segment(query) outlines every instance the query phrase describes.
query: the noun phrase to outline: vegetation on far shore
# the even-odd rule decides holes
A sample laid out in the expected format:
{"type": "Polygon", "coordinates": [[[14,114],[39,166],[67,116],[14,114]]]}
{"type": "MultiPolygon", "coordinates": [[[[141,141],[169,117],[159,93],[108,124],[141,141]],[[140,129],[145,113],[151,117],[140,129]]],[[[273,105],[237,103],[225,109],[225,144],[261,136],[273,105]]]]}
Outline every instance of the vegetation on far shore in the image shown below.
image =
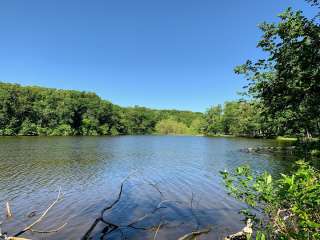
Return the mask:
{"type": "MultiPolygon", "coordinates": [[[[227,137],[235,136],[250,137],[267,137],[272,138],[283,135],[300,135],[304,128],[291,128],[285,125],[282,119],[274,119],[267,121],[257,100],[245,101],[234,101],[211,107],[205,113],[173,110],[156,110],[138,106],[124,108],[102,99],[94,93],[27,86],[21,86],[17,84],[0,83],[0,135],[5,136],[67,136],[82,135],[86,136],[107,135],[113,136],[118,135],[143,135],[147,134],[174,135],[220,136],[227,137]]],[[[317,122],[309,128],[309,133],[315,135],[320,134],[317,122]]],[[[293,140],[293,138],[285,138],[279,137],[278,140],[293,140]]]]}

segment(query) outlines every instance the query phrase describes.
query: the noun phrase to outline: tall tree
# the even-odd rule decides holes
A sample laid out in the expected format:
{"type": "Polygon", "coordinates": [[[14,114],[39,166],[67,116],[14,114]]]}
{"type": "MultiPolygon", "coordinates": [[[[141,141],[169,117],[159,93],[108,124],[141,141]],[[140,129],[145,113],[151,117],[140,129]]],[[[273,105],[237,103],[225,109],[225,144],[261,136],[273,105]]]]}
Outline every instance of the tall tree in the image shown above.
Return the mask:
{"type": "Polygon", "coordinates": [[[243,65],[236,67],[235,72],[240,74],[244,74],[250,82],[248,86],[248,91],[253,97],[258,98],[264,106],[265,114],[275,119],[284,119],[278,123],[291,129],[296,133],[304,132],[307,136],[319,124],[320,108],[320,26],[316,23],[315,19],[309,19],[303,16],[301,11],[293,12],[290,8],[278,16],[280,17],[280,23],[264,23],[259,26],[263,33],[262,39],[258,42],[258,47],[265,51],[268,55],[265,59],[261,59],[255,62],[249,60],[243,65]]]}

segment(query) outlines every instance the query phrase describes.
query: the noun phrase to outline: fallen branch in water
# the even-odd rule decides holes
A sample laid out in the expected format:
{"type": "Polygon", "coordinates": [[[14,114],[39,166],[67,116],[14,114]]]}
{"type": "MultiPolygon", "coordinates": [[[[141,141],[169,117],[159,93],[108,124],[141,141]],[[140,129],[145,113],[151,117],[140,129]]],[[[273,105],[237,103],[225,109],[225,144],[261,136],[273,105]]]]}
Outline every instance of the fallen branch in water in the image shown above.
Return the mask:
{"type": "Polygon", "coordinates": [[[18,237],[9,237],[4,240],[32,240],[30,239],[22,238],[18,237]]]}
{"type": "MultiPolygon", "coordinates": [[[[31,232],[44,234],[45,233],[52,233],[57,232],[64,228],[67,224],[68,223],[65,223],[57,228],[48,230],[40,230],[34,229],[35,226],[41,222],[46,217],[48,213],[61,199],[61,188],[59,188],[58,196],[56,198],[42,214],[39,218],[29,225],[22,230],[12,236],[8,236],[5,232],[3,235],[0,228],[0,239],[9,240],[28,240],[30,239],[19,237],[19,236],[29,231],[31,232]]],[[[6,205],[6,214],[8,218],[13,216],[12,215],[11,209],[9,203],[10,202],[7,202],[6,205]]]]}
{"type": "Polygon", "coordinates": [[[6,216],[7,218],[11,218],[12,217],[12,213],[9,202],[6,202],[6,216]]]}
{"type": "MultiPolygon", "coordinates": [[[[100,238],[110,237],[108,236],[118,230],[121,235],[122,239],[126,239],[123,231],[127,229],[141,230],[145,231],[150,230],[154,231],[153,239],[155,240],[161,228],[165,226],[169,228],[169,222],[162,219],[161,215],[159,219],[152,219],[159,223],[155,225],[154,223],[150,226],[142,226],[138,224],[149,218],[156,215],[158,211],[162,209],[169,208],[168,203],[177,203],[182,204],[182,202],[165,199],[163,192],[159,188],[156,184],[144,179],[144,183],[150,186],[158,192],[160,196],[160,199],[157,205],[156,205],[147,213],[130,221],[129,223],[123,224],[115,223],[107,219],[107,212],[111,211],[121,200],[124,192],[124,188],[125,184],[129,178],[129,176],[122,181],[120,185],[120,189],[116,199],[111,203],[101,210],[99,217],[95,219],[93,223],[80,240],[86,240],[91,239],[93,233],[95,229],[99,223],[103,223],[106,225],[103,229],[96,234],[100,234],[100,238]]],[[[178,239],[183,240],[192,239],[197,236],[206,233],[210,232],[210,229],[199,230],[200,222],[196,215],[194,211],[194,195],[193,192],[190,203],[186,202],[186,206],[191,210],[191,215],[195,220],[197,224],[194,231],[178,239]]],[[[185,223],[181,222],[179,226],[185,223]]],[[[178,228],[175,225],[174,228],[178,228]]]]}
{"type": "MultiPolygon", "coordinates": [[[[129,223],[125,225],[121,225],[113,223],[106,219],[104,215],[105,215],[107,211],[112,210],[112,209],[121,199],[125,182],[127,181],[132,174],[131,174],[125,178],[121,183],[119,192],[117,198],[109,205],[103,209],[102,210],[99,217],[95,220],[88,230],[81,239],[84,240],[90,239],[89,238],[95,228],[98,224],[100,222],[104,223],[106,226],[103,232],[104,232],[105,235],[115,231],[116,230],[120,230],[126,228],[130,228],[140,230],[147,230],[154,229],[154,226],[148,227],[142,227],[136,226],[136,225],[155,213],[161,209],[166,208],[164,204],[168,202],[173,202],[169,200],[161,200],[153,209],[150,213],[146,213],[146,214],[133,220],[129,223]]],[[[158,192],[160,193],[161,199],[163,198],[163,194],[156,185],[157,184],[152,183],[145,181],[158,192]]]]}
{"type": "Polygon", "coordinates": [[[253,231],[252,227],[253,225],[251,219],[248,219],[245,227],[240,231],[234,234],[228,236],[223,240],[235,240],[250,239],[251,236],[253,231]]]}
{"type": "Polygon", "coordinates": [[[108,228],[107,231],[118,229],[120,226],[117,225],[109,222],[105,221],[103,217],[105,212],[113,208],[120,200],[122,195],[124,184],[128,179],[131,175],[131,174],[122,180],[120,187],[120,190],[116,199],[109,205],[103,209],[102,210],[100,214],[100,217],[96,218],[92,225],[90,227],[81,239],[83,240],[87,240],[90,236],[92,232],[100,221],[106,224],[107,225],[106,227],[108,228]],[[109,229],[110,227],[110,230],[109,229]]]}
{"type": "Polygon", "coordinates": [[[159,231],[163,224],[161,221],[157,228],[154,235],[153,240],[156,240],[157,235],[159,231]]]}
{"type": "Polygon", "coordinates": [[[183,236],[178,239],[179,240],[191,240],[200,235],[209,233],[212,230],[209,228],[207,229],[200,230],[198,231],[194,231],[183,236]]]}

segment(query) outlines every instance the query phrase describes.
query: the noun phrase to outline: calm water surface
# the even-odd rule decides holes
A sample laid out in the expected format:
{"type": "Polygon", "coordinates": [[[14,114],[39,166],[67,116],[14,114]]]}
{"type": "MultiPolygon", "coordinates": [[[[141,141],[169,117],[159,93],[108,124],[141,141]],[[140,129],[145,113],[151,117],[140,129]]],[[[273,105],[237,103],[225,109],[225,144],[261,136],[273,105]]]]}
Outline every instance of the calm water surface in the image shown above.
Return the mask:
{"type": "MultiPolygon", "coordinates": [[[[239,151],[243,148],[261,146],[273,146],[278,144],[274,141],[237,138],[175,137],[159,136],[126,136],[118,137],[0,137],[0,206],[4,208],[6,201],[10,201],[14,215],[13,219],[4,223],[3,227],[11,233],[15,233],[37,218],[28,218],[29,213],[35,211],[38,216],[55,198],[60,186],[63,193],[63,200],[57,204],[47,217],[37,228],[43,230],[53,228],[67,222],[67,226],[60,232],[47,235],[24,235],[37,239],[80,239],[106,204],[116,198],[122,179],[134,171],[134,173],[124,187],[123,197],[117,206],[108,217],[110,221],[123,225],[149,212],[161,201],[159,192],[148,183],[156,184],[163,194],[165,199],[178,202],[168,202],[165,208],[143,222],[138,226],[158,225],[160,220],[167,223],[158,233],[157,239],[175,239],[189,232],[198,225],[202,228],[208,226],[212,226],[212,232],[201,239],[219,239],[228,234],[239,230],[243,225],[237,212],[241,205],[227,195],[219,177],[219,170],[230,169],[246,162],[258,171],[269,170],[275,175],[291,167],[292,161],[283,155],[251,154],[239,151]],[[193,203],[192,212],[190,206],[191,198],[193,203]]],[[[154,232],[124,229],[124,233],[128,239],[153,239],[154,232]]],[[[97,240],[103,226],[98,226],[94,236],[97,240]]],[[[121,239],[119,233],[111,234],[108,239],[121,239]]]]}

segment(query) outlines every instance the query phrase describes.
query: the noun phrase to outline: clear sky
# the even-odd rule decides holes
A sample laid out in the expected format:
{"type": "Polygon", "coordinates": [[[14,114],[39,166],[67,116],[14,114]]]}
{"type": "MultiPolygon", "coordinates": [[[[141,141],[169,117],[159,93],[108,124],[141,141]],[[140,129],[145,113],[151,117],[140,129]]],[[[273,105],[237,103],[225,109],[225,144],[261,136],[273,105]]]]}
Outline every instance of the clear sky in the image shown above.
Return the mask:
{"type": "Polygon", "coordinates": [[[0,6],[0,81],[59,88],[93,91],[103,98],[123,106],[140,105],[155,108],[170,108],[203,111],[211,105],[238,98],[237,93],[245,83],[243,79],[233,73],[234,66],[243,63],[247,58],[258,57],[261,53],[255,47],[261,33],[256,26],[263,21],[275,21],[277,14],[290,5],[295,9],[302,9],[307,16],[313,16],[316,10],[301,0],[134,0],[15,0],[2,0],[0,6]]]}

